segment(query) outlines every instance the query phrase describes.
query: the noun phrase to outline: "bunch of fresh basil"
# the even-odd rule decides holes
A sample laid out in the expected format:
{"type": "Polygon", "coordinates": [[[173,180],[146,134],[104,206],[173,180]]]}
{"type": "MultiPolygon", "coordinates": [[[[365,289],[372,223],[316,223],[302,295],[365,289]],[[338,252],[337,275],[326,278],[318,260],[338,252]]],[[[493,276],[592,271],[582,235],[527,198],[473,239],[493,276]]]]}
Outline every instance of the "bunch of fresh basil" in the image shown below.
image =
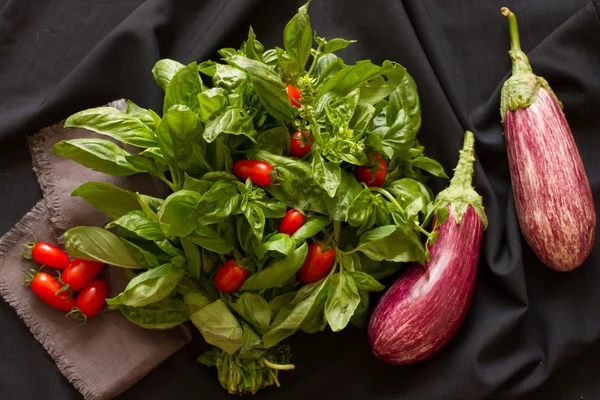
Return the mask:
{"type": "Polygon", "coordinates": [[[77,139],[59,142],[52,151],[97,171],[118,176],[148,173],[164,181],[173,192],[164,200],[98,182],[88,182],[72,192],[114,219],[106,228],[77,226],[64,234],[66,249],[74,256],[123,267],[130,280],[124,292],[106,302],[136,325],[151,329],[168,329],[191,320],[214,349],[200,357],[198,361],[217,367],[220,383],[231,393],[251,393],[278,382],[278,370],[289,369],[290,349],[280,342],[299,330],[311,333],[330,328],[336,332],[350,324],[363,326],[368,310],[369,292],[385,289],[377,280],[393,274],[406,262],[425,261],[424,241],[430,239],[424,228],[433,194],[425,184],[430,175],[446,177],[440,164],[425,156],[415,138],[421,123],[419,100],[414,82],[403,67],[387,60],[380,66],[364,60],[350,66],[332,53],[351,44],[352,40],[313,38],[306,5],[301,8],[284,29],[284,48],[265,50],[252,31],[239,50],[221,49],[222,62],[207,61],[185,65],[169,59],[160,60],[151,72],[165,93],[162,117],[129,101],[125,113],[106,106],[83,111],[68,117],[65,126],[86,128],[140,149],[132,154],[108,139],[77,139]],[[295,278],[307,255],[308,242],[325,238],[336,247],[337,257],[329,275],[314,283],[302,286],[295,278]],[[231,173],[234,160],[247,158],[269,162],[280,179],[264,189],[239,180],[231,173]],[[219,293],[214,284],[214,272],[224,261],[232,257],[245,260],[250,274],[240,290],[231,294],[219,293]],[[355,165],[364,165],[367,151],[381,152],[389,161],[388,175],[383,188],[370,188],[360,184],[351,173],[355,165]],[[292,237],[277,232],[279,220],[289,207],[301,210],[307,215],[305,224],[292,237]],[[315,141],[311,152],[302,159],[288,157],[291,132],[309,131],[315,141]],[[302,94],[300,110],[290,104],[284,82],[296,85],[302,94]]]}

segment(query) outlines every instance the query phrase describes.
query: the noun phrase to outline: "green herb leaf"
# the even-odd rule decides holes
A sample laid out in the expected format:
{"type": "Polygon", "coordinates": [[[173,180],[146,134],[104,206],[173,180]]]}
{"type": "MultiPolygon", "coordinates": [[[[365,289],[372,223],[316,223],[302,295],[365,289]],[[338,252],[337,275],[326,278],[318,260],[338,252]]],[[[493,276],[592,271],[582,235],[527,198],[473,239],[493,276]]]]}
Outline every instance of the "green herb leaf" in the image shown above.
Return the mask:
{"type": "Polygon", "coordinates": [[[407,232],[405,226],[389,225],[375,228],[363,234],[360,238],[357,249],[373,260],[378,261],[385,260],[399,262],[421,261],[424,260],[424,250],[417,236],[412,232],[407,232]]]}
{"type": "Polygon", "coordinates": [[[75,139],[58,142],[52,149],[53,154],[68,158],[84,166],[93,170],[115,176],[127,176],[132,175],[138,172],[126,159],[127,156],[131,156],[131,154],[117,145],[113,142],[102,139],[75,139]]]}
{"type": "Polygon", "coordinates": [[[412,167],[416,167],[428,172],[433,175],[442,178],[448,178],[442,166],[436,161],[428,157],[420,156],[409,160],[412,166],[412,167]]]}
{"type": "Polygon", "coordinates": [[[302,71],[311,54],[312,42],[312,38],[313,34],[308,13],[308,7],[309,3],[307,3],[299,8],[297,13],[288,23],[284,29],[284,47],[291,58],[297,62],[297,63],[302,71]]]}
{"type": "Polygon", "coordinates": [[[144,268],[154,268],[160,266],[162,263],[156,255],[144,249],[130,241],[120,237],[121,242],[135,261],[139,265],[144,268]]]}
{"type": "Polygon", "coordinates": [[[340,166],[332,162],[324,160],[320,153],[315,153],[312,162],[312,170],[314,179],[327,193],[332,198],[334,197],[341,181],[341,171],[340,166]]]}
{"type": "Polygon", "coordinates": [[[359,289],[360,302],[355,310],[353,315],[350,320],[350,324],[355,327],[359,328],[363,328],[366,326],[369,308],[369,292],[359,289]]]}
{"type": "Polygon", "coordinates": [[[286,284],[297,272],[302,266],[306,258],[308,251],[308,246],[304,243],[287,257],[273,262],[271,265],[247,278],[241,289],[243,291],[268,289],[286,284]]]}
{"type": "Polygon", "coordinates": [[[152,241],[156,241],[165,239],[164,235],[159,228],[157,224],[150,219],[142,210],[133,210],[114,220],[105,227],[107,229],[113,228],[119,226],[130,231],[140,237],[152,241]]]}
{"type": "Polygon", "coordinates": [[[262,104],[270,115],[279,120],[284,121],[291,121],[295,117],[283,83],[277,74],[273,70],[263,63],[239,56],[232,56],[231,61],[246,71],[259,98],[262,104]]]}
{"type": "Polygon", "coordinates": [[[241,349],[242,345],[243,329],[239,322],[222,300],[218,300],[191,315],[191,319],[202,335],[207,343],[217,346],[227,353],[232,354],[241,349]]]}
{"type": "Polygon", "coordinates": [[[342,170],[340,184],[335,196],[331,198],[327,196],[323,198],[328,211],[326,212],[332,220],[343,221],[347,220],[348,209],[355,198],[361,193],[362,187],[349,171],[342,170]]]}
{"type": "Polygon", "coordinates": [[[226,90],[217,87],[209,89],[203,92],[198,95],[199,105],[199,117],[202,122],[206,122],[210,117],[214,113],[224,108],[228,105],[228,94],[226,90]]]}
{"type": "Polygon", "coordinates": [[[257,137],[256,144],[257,149],[263,150],[273,154],[281,156],[289,154],[290,140],[291,140],[289,132],[285,127],[277,127],[268,130],[262,133],[257,137]]]}
{"type": "Polygon", "coordinates": [[[239,209],[240,197],[234,184],[230,182],[218,181],[202,196],[202,199],[197,209],[198,220],[200,224],[205,225],[219,222],[232,215],[238,214],[240,211],[239,209]]]}
{"type": "Polygon", "coordinates": [[[295,250],[296,246],[295,242],[289,235],[281,233],[277,233],[270,236],[269,238],[254,249],[254,252],[259,259],[263,259],[268,251],[274,251],[287,256],[288,255],[295,250]]]}
{"type": "Polygon", "coordinates": [[[283,308],[289,306],[296,296],[298,292],[292,291],[276,297],[269,301],[269,305],[273,313],[277,313],[283,308]]]}
{"type": "Polygon", "coordinates": [[[112,107],[99,107],[81,111],[70,116],[65,123],[64,127],[75,127],[88,129],[93,131],[113,138],[123,143],[129,144],[137,147],[146,148],[156,146],[156,139],[151,128],[137,118],[122,112],[112,107]]]}
{"type": "Polygon", "coordinates": [[[421,198],[424,204],[429,204],[433,199],[433,195],[430,189],[422,183],[410,178],[402,178],[386,184],[384,188],[389,192],[396,197],[401,206],[405,208],[417,198],[421,198]]]}
{"type": "Polygon", "coordinates": [[[169,236],[186,236],[198,227],[199,223],[195,213],[198,204],[202,198],[201,194],[188,190],[180,190],[167,197],[157,215],[160,228],[169,236]]]}
{"type": "Polygon", "coordinates": [[[183,248],[187,262],[187,268],[191,276],[196,279],[200,279],[202,264],[201,254],[198,246],[194,243],[183,237],[181,237],[180,242],[183,248]]]}
{"type": "Polygon", "coordinates": [[[256,133],[252,119],[243,109],[229,109],[213,114],[207,121],[203,137],[208,143],[213,142],[219,134],[224,133],[234,135],[243,135],[253,140],[256,133]]]}
{"type": "Polygon", "coordinates": [[[154,222],[158,221],[156,214],[162,205],[164,200],[146,195],[140,195],[139,193],[135,193],[135,196],[141,208],[150,220],[154,222]]]}
{"type": "Polygon", "coordinates": [[[358,42],[355,40],[347,40],[340,38],[334,38],[328,40],[324,47],[324,53],[332,53],[339,50],[343,49],[347,47],[351,44],[358,42]]]}
{"type": "Polygon", "coordinates": [[[185,67],[184,65],[176,61],[169,59],[160,59],[155,65],[152,70],[153,75],[155,80],[162,89],[166,91],[169,84],[177,72],[185,67]]]}
{"type": "Polygon", "coordinates": [[[308,321],[314,318],[314,316],[323,311],[323,306],[327,297],[329,286],[329,281],[327,277],[319,281],[302,287],[296,296],[290,307],[286,307],[280,310],[267,331],[263,336],[263,343],[265,347],[271,347],[295,333],[300,327],[305,320],[308,321]]]}
{"type": "Polygon", "coordinates": [[[314,236],[331,224],[331,220],[326,217],[318,216],[309,217],[301,227],[292,235],[292,239],[296,241],[298,244],[314,236]]]}
{"type": "Polygon", "coordinates": [[[333,332],[339,331],[346,327],[355,310],[360,302],[360,296],[356,285],[352,276],[345,271],[341,271],[333,276],[331,280],[333,285],[331,293],[328,297],[325,306],[325,316],[333,332]]]}
{"type": "Polygon", "coordinates": [[[141,307],[161,301],[174,291],[178,283],[182,280],[185,275],[185,271],[171,264],[167,264],[154,268],[139,274],[129,282],[124,291],[116,297],[111,299],[106,299],[107,304],[113,306],[124,305],[134,307],[141,307]]]}
{"type": "Polygon", "coordinates": [[[157,115],[153,110],[140,107],[130,100],[127,100],[126,105],[126,109],[125,113],[131,116],[136,118],[149,127],[152,131],[156,131],[157,127],[161,120],[160,116],[157,115]]]}
{"type": "Polygon", "coordinates": [[[163,108],[163,114],[166,114],[169,109],[174,105],[184,105],[196,113],[199,111],[199,103],[198,96],[204,89],[202,82],[198,73],[198,65],[194,62],[177,71],[169,83],[165,90],[165,94],[163,108]]]}
{"type": "Polygon", "coordinates": [[[370,275],[364,272],[360,271],[355,271],[350,273],[350,275],[353,279],[358,289],[361,290],[377,292],[385,289],[385,286],[380,283],[374,278],[370,275]]]}
{"type": "Polygon", "coordinates": [[[215,87],[223,88],[229,92],[233,92],[239,88],[247,82],[247,75],[241,70],[230,65],[216,64],[215,67],[215,72],[213,78],[213,83],[215,87]]]}
{"type": "Polygon", "coordinates": [[[186,236],[187,240],[188,240],[207,250],[220,254],[228,254],[233,248],[231,241],[225,239],[218,234],[215,230],[208,226],[201,225],[193,232],[186,236]]]}
{"type": "Polygon", "coordinates": [[[127,268],[139,269],[141,266],[135,262],[117,236],[107,230],[97,227],[79,226],[66,231],[63,238],[66,250],[71,256],[90,260],[99,261],[104,263],[127,268]]]}
{"type": "Polygon", "coordinates": [[[178,298],[166,298],[158,302],[141,307],[135,307],[122,305],[118,308],[128,320],[136,325],[146,329],[157,329],[161,330],[170,329],[189,321],[189,310],[186,304],[178,298]]]}
{"type": "Polygon", "coordinates": [[[192,290],[185,293],[183,299],[184,303],[188,306],[190,312],[194,313],[200,310],[211,303],[207,296],[203,293],[198,290],[192,290]]]}
{"type": "Polygon", "coordinates": [[[82,198],[90,204],[113,219],[117,218],[130,211],[140,209],[135,193],[104,182],[87,182],[75,189],[70,196],[77,196],[82,198]]]}
{"type": "Polygon", "coordinates": [[[241,294],[241,295],[236,302],[231,304],[231,308],[254,328],[261,335],[266,331],[271,321],[271,309],[268,302],[260,295],[248,292],[246,292],[241,294]]]}

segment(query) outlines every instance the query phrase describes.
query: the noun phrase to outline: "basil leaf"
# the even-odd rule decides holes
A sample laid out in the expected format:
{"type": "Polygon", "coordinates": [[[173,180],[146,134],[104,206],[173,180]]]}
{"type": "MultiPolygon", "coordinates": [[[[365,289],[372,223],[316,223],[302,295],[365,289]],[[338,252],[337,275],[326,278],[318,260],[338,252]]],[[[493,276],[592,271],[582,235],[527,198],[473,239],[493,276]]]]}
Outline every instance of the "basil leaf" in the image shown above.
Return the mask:
{"type": "Polygon", "coordinates": [[[400,109],[395,115],[391,102],[384,110],[374,117],[371,122],[371,126],[367,131],[367,136],[366,143],[375,150],[382,151],[391,159],[405,157],[413,144],[417,133],[414,129],[410,117],[404,109],[400,109]]]}
{"type": "Polygon", "coordinates": [[[139,172],[124,158],[132,155],[117,145],[113,142],[102,139],[97,139],[87,138],[85,139],[75,139],[58,142],[52,149],[53,154],[68,158],[84,166],[93,170],[115,176],[128,176],[139,172]]]}
{"type": "Polygon", "coordinates": [[[298,61],[292,58],[287,52],[277,46],[275,49],[277,57],[277,66],[281,71],[281,73],[285,82],[296,82],[302,71],[298,61]]]}
{"type": "Polygon", "coordinates": [[[273,313],[277,313],[283,308],[289,306],[296,296],[298,292],[292,291],[276,297],[269,301],[269,305],[273,313]]]}
{"type": "Polygon", "coordinates": [[[405,73],[397,89],[392,94],[390,97],[390,102],[394,97],[401,106],[401,108],[405,110],[409,116],[414,130],[419,131],[421,124],[421,111],[418,93],[416,85],[412,77],[407,73],[405,73]]]}
{"type": "Polygon", "coordinates": [[[250,26],[248,34],[248,40],[242,45],[243,52],[248,58],[259,61],[262,61],[263,59],[264,46],[257,40],[256,41],[256,36],[251,26],[250,26]]]}
{"type": "Polygon", "coordinates": [[[283,218],[287,211],[287,206],[283,203],[279,201],[271,199],[266,199],[261,200],[255,200],[253,203],[261,209],[264,214],[266,218],[283,218]]]}
{"type": "Polygon", "coordinates": [[[97,227],[79,226],[70,229],[64,234],[63,238],[67,252],[74,257],[97,261],[125,268],[139,269],[142,266],[135,262],[117,236],[107,230],[97,227]]]}
{"type": "Polygon", "coordinates": [[[311,238],[326,228],[331,222],[327,217],[315,216],[316,217],[311,217],[305,221],[305,223],[293,234],[291,238],[297,242],[295,243],[300,243],[305,240],[311,238]]]}
{"type": "Polygon", "coordinates": [[[197,214],[199,217],[199,224],[206,225],[219,222],[230,216],[239,213],[239,207],[240,197],[236,188],[231,182],[217,181],[202,197],[202,199],[197,209],[197,214]]]}
{"type": "Polygon", "coordinates": [[[360,256],[360,263],[357,269],[366,273],[373,277],[374,279],[381,280],[386,278],[397,274],[404,264],[395,262],[383,261],[377,261],[373,260],[362,254],[360,256]]]}
{"type": "Polygon", "coordinates": [[[366,326],[369,308],[369,292],[359,289],[360,302],[354,312],[350,320],[350,324],[355,327],[359,328],[363,328],[366,326]]]}
{"type": "Polygon", "coordinates": [[[287,24],[284,29],[284,47],[291,58],[296,61],[300,68],[302,71],[311,54],[313,32],[310,24],[310,20],[308,14],[308,6],[310,1],[298,9],[298,11],[287,24]]]}
{"type": "Polygon", "coordinates": [[[80,197],[93,206],[113,219],[117,218],[132,210],[136,210],[140,208],[135,193],[104,182],[88,182],[83,184],[74,190],[70,195],[80,197]]]}
{"type": "Polygon", "coordinates": [[[247,278],[241,289],[243,291],[268,289],[286,284],[290,279],[294,277],[297,272],[302,266],[306,258],[308,251],[308,245],[304,243],[286,257],[282,259],[273,262],[271,265],[247,278]]]}
{"type": "Polygon", "coordinates": [[[191,276],[196,279],[200,279],[202,264],[201,254],[199,249],[197,245],[189,240],[181,236],[180,241],[181,245],[185,253],[185,256],[187,260],[187,268],[191,276]]]}
{"type": "Polygon", "coordinates": [[[325,316],[332,330],[336,332],[345,328],[360,302],[360,297],[357,286],[352,276],[345,271],[341,271],[333,276],[331,280],[333,285],[331,293],[328,297],[325,306],[325,316]]]}
{"type": "Polygon", "coordinates": [[[189,321],[189,310],[186,304],[178,298],[166,298],[159,302],[140,307],[134,307],[122,305],[118,308],[128,320],[136,325],[146,329],[157,329],[161,330],[170,329],[189,321]]]}
{"type": "Polygon", "coordinates": [[[157,267],[161,265],[161,260],[159,260],[157,256],[150,252],[145,250],[139,246],[130,241],[123,238],[119,238],[128,252],[135,261],[139,265],[144,268],[153,268],[157,267]]]}
{"type": "Polygon", "coordinates": [[[213,83],[215,87],[223,88],[229,92],[233,92],[240,87],[246,83],[247,77],[245,73],[241,70],[229,65],[217,64],[215,66],[216,69],[213,78],[213,83]]]}
{"type": "Polygon", "coordinates": [[[350,225],[356,227],[364,225],[371,217],[374,211],[371,192],[368,188],[364,188],[357,197],[353,200],[348,209],[348,216],[347,220],[350,225]]]}
{"type": "Polygon", "coordinates": [[[248,292],[246,292],[241,294],[237,301],[231,304],[233,311],[243,318],[246,321],[261,335],[266,331],[271,321],[271,309],[268,302],[260,295],[248,292]]]}
{"type": "Polygon", "coordinates": [[[207,250],[220,254],[227,254],[232,251],[233,245],[230,241],[221,237],[215,230],[208,226],[204,226],[200,225],[197,230],[186,236],[186,239],[207,250]]]}
{"type": "Polygon", "coordinates": [[[140,195],[139,193],[135,193],[135,196],[141,208],[150,220],[154,222],[158,221],[156,213],[159,210],[163,203],[163,200],[161,199],[145,195],[140,195]]]}
{"type": "Polygon", "coordinates": [[[370,275],[364,272],[360,271],[355,271],[350,273],[350,275],[353,279],[358,289],[361,290],[377,292],[385,289],[385,286],[380,283],[374,278],[370,275]]]}
{"type": "Polygon", "coordinates": [[[199,111],[199,104],[198,95],[202,92],[204,88],[198,72],[198,67],[195,61],[178,70],[169,83],[165,90],[165,94],[163,108],[163,114],[166,114],[169,109],[174,105],[184,105],[196,113],[199,111]]]}
{"type": "Polygon", "coordinates": [[[259,241],[262,240],[265,222],[265,216],[260,207],[252,202],[250,202],[243,212],[253,232],[259,241]]]}
{"type": "Polygon", "coordinates": [[[275,251],[286,256],[295,250],[296,246],[295,242],[289,235],[281,233],[277,233],[271,236],[254,249],[254,252],[259,259],[262,259],[268,251],[275,251]]]}
{"type": "Polygon", "coordinates": [[[156,131],[156,129],[161,120],[160,116],[157,115],[153,110],[149,109],[145,109],[137,105],[130,100],[127,100],[126,105],[126,109],[125,113],[134,117],[139,120],[147,126],[153,131],[156,131]]]}
{"type": "Polygon", "coordinates": [[[329,39],[325,45],[324,44],[324,49],[323,51],[325,54],[334,52],[348,47],[350,44],[358,42],[355,40],[347,40],[340,38],[332,38],[334,39],[329,39]]]}
{"type": "Polygon", "coordinates": [[[336,99],[325,104],[324,110],[328,120],[332,127],[339,129],[348,127],[360,99],[360,90],[356,88],[345,96],[336,99]]]}
{"type": "Polygon", "coordinates": [[[247,256],[254,253],[254,249],[258,241],[257,240],[248,222],[245,218],[236,218],[236,232],[239,244],[244,252],[247,256]]]}
{"type": "Polygon", "coordinates": [[[349,124],[349,127],[354,130],[355,134],[361,133],[365,131],[369,125],[373,117],[375,111],[375,107],[370,104],[359,104],[356,108],[349,124]]]}
{"type": "Polygon", "coordinates": [[[276,127],[263,132],[257,137],[256,144],[256,148],[280,156],[289,154],[290,140],[291,140],[288,129],[284,127],[276,127]]]}
{"type": "Polygon", "coordinates": [[[279,185],[271,185],[265,188],[273,197],[282,202],[291,205],[295,208],[307,211],[313,211],[322,214],[328,214],[323,199],[324,193],[318,185],[312,183],[312,169],[308,163],[288,157],[282,157],[264,151],[256,150],[249,150],[247,153],[249,159],[257,159],[267,162],[272,165],[279,175],[283,180],[279,185]]]}
{"type": "Polygon", "coordinates": [[[324,197],[324,202],[327,208],[327,213],[332,220],[342,221],[346,221],[349,207],[353,200],[361,193],[362,187],[351,173],[342,169],[342,171],[340,184],[335,196],[331,198],[327,196],[324,197]]]}
{"type": "Polygon", "coordinates": [[[263,336],[263,343],[265,347],[271,347],[295,333],[300,327],[305,320],[310,320],[321,311],[327,295],[329,286],[329,281],[327,277],[319,281],[303,286],[298,293],[291,306],[281,309],[267,331],[263,336]]]}
{"type": "Polygon", "coordinates": [[[211,303],[207,296],[201,292],[197,290],[192,290],[185,293],[183,297],[183,301],[188,307],[190,312],[194,313],[200,310],[211,303]]]}
{"type": "Polygon", "coordinates": [[[214,141],[220,133],[224,133],[234,135],[244,135],[254,141],[254,137],[256,134],[252,118],[242,109],[231,109],[231,108],[214,114],[206,121],[206,125],[203,137],[209,143],[214,141]]]}
{"type": "Polygon", "coordinates": [[[243,332],[241,325],[222,300],[217,300],[191,315],[191,320],[201,333],[207,343],[217,346],[227,353],[232,354],[241,349],[243,332]]]}
{"type": "Polygon", "coordinates": [[[357,249],[370,258],[376,261],[386,260],[398,262],[421,261],[424,259],[424,249],[417,237],[411,232],[407,232],[405,226],[389,225],[375,228],[365,233],[360,237],[357,249]]]}
{"type": "Polygon", "coordinates": [[[195,215],[196,208],[202,197],[201,195],[193,191],[187,190],[180,190],[167,197],[157,215],[159,225],[166,235],[171,236],[186,236],[192,232],[199,224],[198,220],[195,215]]]}
{"type": "Polygon", "coordinates": [[[197,179],[190,176],[186,173],[184,177],[183,189],[190,190],[194,191],[202,195],[206,193],[213,186],[214,182],[201,179],[197,179]]]}
{"type": "Polygon", "coordinates": [[[154,66],[152,70],[153,75],[155,80],[162,89],[166,91],[169,84],[177,72],[185,67],[184,65],[176,61],[169,59],[160,59],[154,66]]]}
{"type": "Polygon", "coordinates": [[[341,171],[340,166],[332,162],[324,160],[320,153],[316,152],[314,155],[312,162],[312,171],[314,179],[326,192],[330,197],[334,197],[341,180],[341,171]]]}
{"type": "Polygon", "coordinates": [[[228,105],[228,95],[227,91],[221,88],[212,88],[202,92],[198,95],[199,105],[199,117],[202,122],[206,122],[210,117],[214,113],[224,108],[228,105]]]}
{"type": "Polygon", "coordinates": [[[291,121],[295,117],[283,83],[279,77],[273,70],[263,63],[239,56],[233,56],[230,61],[242,68],[247,72],[253,87],[262,104],[269,114],[279,121],[291,121]]]}
{"type": "Polygon", "coordinates": [[[424,204],[429,204],[433,199],[433,195],[430,189],[420,182],[411,178],[402,178],[385,184],[384,188],[389,192],[396,197],[401,206],[405,208],[417,198],[421,198],[424,204]]]}
{"type": "Polygon", "coordinates": [[[332,54],[325,54],[318,58],[314,74],[317,78],[317,83],[316,87],[319,87],[331,77],[337,73],[345,67],[344,63],[342,59],[332,54]]]}
{"type": "Polygon", "coordinates": [[[152,241],[156,241],[165,239],[164,235],[159,228],[157,224],[150,219],[142,210],[133,210],[114,220],[107,225],[105,229],[113,228],[119,226],[132,232],[142,238],[152,241]]]}
{"type": "Polygon", "coordinates": [[[84,128],[113,138],[123,143],[129,144],[137,147],[146,148],[156,146],[156,141],[152,129],[137,118],[122,112],[112,107],[99,107],[81,111],[70,116],[65,123],[64,127],[73,127],[84,128]]]}
{"type": "Polygon", "coordinates": [[[142,307],[162,300],[175,290],[177,285],[184,277],[185,273],[182,269],[171,264],[166,264],[162,266],[148,270],[138,275],[129,282],[124,291],[114,298],[105,300],[110,306],[123,305],[134,307],[142,307]]]}
{"type": "Polygon", "coordinates": [[[448,178],[442,166],[436,161],[428,157],[420,156],[409,160],[412,167],[416,167],[428,172],[433,175],[437,177],[444,178],[448,178]]]}

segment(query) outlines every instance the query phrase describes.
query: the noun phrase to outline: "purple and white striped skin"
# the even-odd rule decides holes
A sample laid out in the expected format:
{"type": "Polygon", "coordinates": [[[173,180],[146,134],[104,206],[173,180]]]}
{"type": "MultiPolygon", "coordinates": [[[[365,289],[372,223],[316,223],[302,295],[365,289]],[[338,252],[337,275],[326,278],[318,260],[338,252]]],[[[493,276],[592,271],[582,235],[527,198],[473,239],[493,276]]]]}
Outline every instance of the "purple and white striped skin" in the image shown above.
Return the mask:
{"type": "Polygon", "coordinates": [[[433,226],[438,235],[437,240],[429,248],[429,260],[423,266],[415,263],[394,284],[383,296],[371,316],[368,328],[369,342],[375,355],[386,362],[394,364],[410,364],[426,359],[445,346],[458,329],[467,312],[473,292],[483,232],[488,225],[481,198],[472,186],[474,155],[474,135],[467,130],[457,167],[449,186],[438,194],[434,204],[435,214],[433,226]],[[444,221],[440,210],[447,211],[447,217],[444,221]],[[435,228],[437,217],[440,224],[435,228]]]}
{"type": "Polygon", "coordinates": [[[430,261],[423,266],[415,263],[384,295],[373,312],[368,329],[369,341],[374,354],[379,358],[391,364],[410,364],[426,359],[444,347],[459,328],[467,312],[473,291],[479,257],[483,231],[483,223],[480,217],[470,205],[463,215],[460,225],[456,224],[452,206],[448,205],[449,213],[447,220],[438,227],[440,237],[430,249],[430,261]]]}
{"type": "Polygon", "coordinates": [[[595,208],[590,186],[582,161],[565,117],[555,97],[544,88],[540,88],[534,103],[525,109],[507,110],[504,123],[507,149],[516,208],[521,229],[526,240],[540,260],[546,265],[558,271],[569,271],[581,265],[589,255],[593,247],[596,224],[595,208]]]}
{"type": "Polygon", "coordinates": [[[516,16],[506,7],[500,11],[508,18],[511,41],[512,76],[502,85],[501,114],[503,121],[515,204],[521,229],[526,240],[534,252],[545,265],[557,271],[570,271],[582,264],[591,252],[594,242],[596,223],[595,207],[590,185],[579,153],[567,121],[561,109],[561,105],[546,80],[533,74],[528,58],[521,50],[516,16]]]}

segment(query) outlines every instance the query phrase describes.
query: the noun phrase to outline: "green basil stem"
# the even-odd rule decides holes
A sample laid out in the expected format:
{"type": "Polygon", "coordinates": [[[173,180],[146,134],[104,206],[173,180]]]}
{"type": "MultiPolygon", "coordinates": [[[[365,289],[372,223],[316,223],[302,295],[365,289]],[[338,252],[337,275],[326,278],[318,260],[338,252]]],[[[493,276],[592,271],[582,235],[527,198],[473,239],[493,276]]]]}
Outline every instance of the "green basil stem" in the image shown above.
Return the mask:
{"type": "Polygon", "coordinates": [[[161,180],[174,192],[176,191],[176,187],[167,179],[162,175],[155,175],[161,180]]]}
{"type": "Polygon", "coordinates": [[[398,210],[402,215],[406,212],[404,210],[396,200],[387,190],[377,187],[368,187],[370,190],[381,194],[385,196],[398,210]]]}
{"type": "Polygon", "coordinates": [[[341,234],[341,221],[335,220],[333,223],[334,234],[334,238],[336,246],[339,245],[341,234]]]}
{"type": "Polygon", "coordinates": [[[314,57],[313,55],[313,60],[310,68],[308,72],[308,76],[309,75],[313,72],[315,67],[316,67],[317,62],[320,57],[320,52],[322,45],[323,44],[318,44],[318,46],[316,50],[314,57]]]}
{"type": "Polygon", "coordinates": [[[509,53],[512,60],[512,69],[513,75],[532,74],[532,69],[527,56],[521,51],[519,31],[517,20],[515,14],[507,8],[501,8],[501,13],[508,18],[511,46],[509,53]]]}
{"type": "Polygon", "coordinates": [[[295,369],[295,365],[291,364],[279,364],[273,363],[267,360],[268,359],[263,359],[264,364],[268,367],[277,370],[291,370],[295,369]]]}
{"type": "Polygon", "coordinates": [[[224,255],[223,254],[219,254],[219,257],[222,263],[225,264],[227,261],[224,255]]]}
{"type": "Polygon", "coordinates": [[[178,182],[177,181],[177,176],[175,173],[175,172],[171,166],[169,166],[169,169],[171,177],[172,182],[175,189],[173,189],[174,192],[178,190],[179,186],[178,182]]]}

